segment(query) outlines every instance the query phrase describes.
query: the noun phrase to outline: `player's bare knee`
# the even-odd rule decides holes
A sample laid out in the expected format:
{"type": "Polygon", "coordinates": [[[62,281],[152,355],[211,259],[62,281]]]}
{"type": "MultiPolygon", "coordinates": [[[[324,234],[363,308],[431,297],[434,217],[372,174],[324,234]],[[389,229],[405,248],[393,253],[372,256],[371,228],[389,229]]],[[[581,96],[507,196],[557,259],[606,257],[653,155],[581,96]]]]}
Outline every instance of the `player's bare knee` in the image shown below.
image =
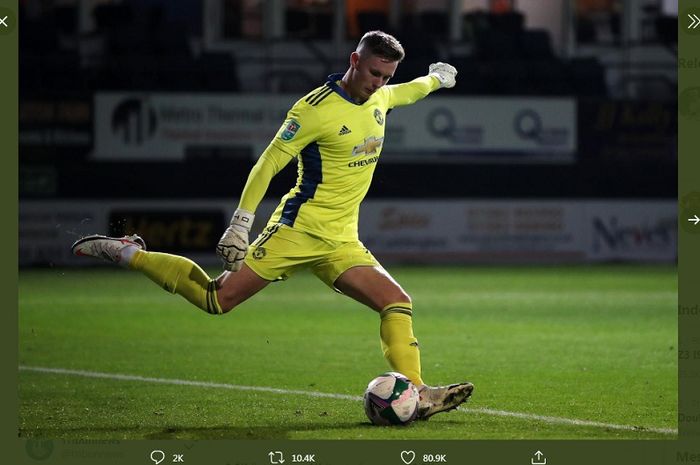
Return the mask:
{"type": "Polygon", "coordinates": [[[224,275],[219,276],[216,280],[216,296],[217,302],[222,314],[225,314],[234,309],[237,303],[235,300],[235,293],[231,292],[231,288],[224,284],[224,275]]]}
{"type": "Polygon", "coordinates": [[[410,296],[406,292],[399,288],[394,292],[387,296],[387,304],[383,305],[382,308],[386,306],[386,305],[402,303],[412,305],[412,301],[410,296]]]}
{"type": "Polygon", "coordinates": [[[227,298],[226,296],[218,295],[218,303],[223,315],[233,310],[237,306],[239,302],[234,298],[227,298]]]}

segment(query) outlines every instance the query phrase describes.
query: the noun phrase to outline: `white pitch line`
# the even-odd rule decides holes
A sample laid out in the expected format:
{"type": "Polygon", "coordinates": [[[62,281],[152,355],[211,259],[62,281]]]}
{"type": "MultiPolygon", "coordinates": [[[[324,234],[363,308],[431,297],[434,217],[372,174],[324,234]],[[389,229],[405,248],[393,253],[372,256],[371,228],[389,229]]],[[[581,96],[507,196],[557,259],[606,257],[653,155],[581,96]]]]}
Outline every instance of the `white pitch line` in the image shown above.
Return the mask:
{"type": "Polygon", "coordinates": [[[592,421],[540,415],[535,414],[514,412],[485,408],[464,408],[460,407],[460,411],[467,413],[473,413],[491,415],[495,416],[510,417],[547,422],[545,423],[572,425],[577,426],[587,426],[608,429],[643,432],[647,431],[656,433],[674,435],[678,434],[678,430],[670,428],[655,428],[639,426],[623,425],[592,421]]]}
{"type": "MultiPolygon", "coordinates": [[[[19,366],[19,370],[46,373],[78,376],[82,377],[165,384],[226,389],[244,391],[264,392],[278,394],[290,394],[321,398],[326,398],[357,401],[362,401],[363,397],[342,394],[318,392],[314,391],[294,390],[256,386],[250,386],[211,382],[149,377],[111,373],[97,372],[70,369],[27,366],[19,366]]],[[[517,418],[521,419],[539,421],[546,423],[592,427],[618,430],[644,432],[652,432],[662,434],[677,435],[679,430],[671,428],[656,428],[616,424],[593,421],[507,411],[485,408],[462,407],[457,411],[465,413],[517,418]]]]}
{"type": "Polygon", "coordinates": [[[291,394],[315,397],[338,399],[358,401],[364,399],[358,396],[298,390],[291,390],[267,387],[251,386],[188,380],[146,377],[134,375],[119,374],[67,369],[25,366],[19,366],[20,370],[57,374],[71,375],[92,378],[97,378],[128,381],[135,381],[164,384],[194,386],[198,387],[227,389],[245,391],[253,391],[280,394],[291,394]]]}

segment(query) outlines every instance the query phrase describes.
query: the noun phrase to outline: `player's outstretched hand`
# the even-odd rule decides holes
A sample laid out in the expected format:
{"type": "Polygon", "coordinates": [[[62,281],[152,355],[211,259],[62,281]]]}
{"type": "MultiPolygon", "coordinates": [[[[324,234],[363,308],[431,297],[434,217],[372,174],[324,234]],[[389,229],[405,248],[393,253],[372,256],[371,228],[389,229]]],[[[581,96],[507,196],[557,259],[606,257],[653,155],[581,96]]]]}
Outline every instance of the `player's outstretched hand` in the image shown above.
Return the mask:
{"type": "Polygon", "coordinates": [[[223,265],[225,270],[237,272],[241,268],[248,249],[249,241],[248,237],[252,226],[255,215],[252,213],[241,209],[237,209],[232,218],[230,224],[222,236],[216,248],[216,253],[223,261],[223,265]]]}
{"type": "Polygon", "coordinates": [[[429,69],[429,75],[433,75],[439,80],[441,88],[450,88],[454,87],[456,83],[456,79],[457,71],[455,67],[449,64],[441,62],[430,64],[429,69]]]}

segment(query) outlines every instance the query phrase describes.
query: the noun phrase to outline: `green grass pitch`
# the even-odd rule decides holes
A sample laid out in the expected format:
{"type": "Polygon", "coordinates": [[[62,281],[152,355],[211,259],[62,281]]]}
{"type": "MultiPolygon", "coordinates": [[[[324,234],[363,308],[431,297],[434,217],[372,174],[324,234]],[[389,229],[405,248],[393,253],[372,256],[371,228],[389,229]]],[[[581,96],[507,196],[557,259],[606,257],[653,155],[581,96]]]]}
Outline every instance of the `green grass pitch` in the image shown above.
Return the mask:
{"type": "Polygon", "coordinates": [[[677,278],[674,266],[598,266],[582,267],[462,267],[389,268],[414,300],[414,328],[421,345],[424,380],[431,385],[471,380],[477,388],[466,407],[405,427],[374,427],[365,419],[360,397],[371,378],[389,369],[380,351],[377,314],[345,297],[334,293],[309,274],[301,274],[283,283],[275,283],[226,316],[210,316],[161,289],[140,274],[113,268],[22,270],[19,275],[19,435],[25,437],[138,439],[208,439],[231,438],[348,439],[675,438],[677,427],[677,278]]]}

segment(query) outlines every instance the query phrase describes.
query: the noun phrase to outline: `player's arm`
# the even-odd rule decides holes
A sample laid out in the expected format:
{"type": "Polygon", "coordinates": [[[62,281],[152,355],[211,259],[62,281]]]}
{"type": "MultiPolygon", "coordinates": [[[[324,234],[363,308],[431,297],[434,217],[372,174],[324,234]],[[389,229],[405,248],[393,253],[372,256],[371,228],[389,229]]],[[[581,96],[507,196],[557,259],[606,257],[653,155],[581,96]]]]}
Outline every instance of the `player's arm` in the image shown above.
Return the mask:
{"type": "Polygon", "coordinates": [[[273,177],[281,171],[294,157],[281,150],[274,145],[270,144],[259,159],[252,169],[242,192],[238,208],[240,210],[244,210],[248,212],[254,212],[262,199],[273,177]]]}
{"type": "Polygon", "coordinates": [[[457,70],[452,66],[446,63],[438,62],[430,65],[428,75],[417,78],[407,83],[387,86],[389,89],[389,108],[411,104],[425,97],[430,93],[441,88],[450,88],[455,86],[457,70]]]}
{"type": "Polygon", "coordinates": [[[246,254],[249,242],[249,235],[255,216],[255,211],[268,188],[272,178],[278,173],[307,145],[312,142],[317,133],[318,124],[317,117],[313,111],[309,111],[308,107],[298,102],[288,114],[287,118],[275,137],[261,156],[251,171],[245,185],[237,208],[228,227],[221,238],[215,250],[223,261],[225,270],[238,271],[241,267],[246,254]]]}
{"type": "Polygon", "coordinates": [[[225,269],[231,271],[238,271],[241,267],[247,251],[249,240],[249,234],[255,217],[254,213],[268,188],[272,178],[284,168],[293,159],[290,155],[270,144],[261,156],[250,172],[241,196],[239,204],[231,219],[230,224],[222,236],[217,246],[216,252],[223,260],[225,269]]]}

